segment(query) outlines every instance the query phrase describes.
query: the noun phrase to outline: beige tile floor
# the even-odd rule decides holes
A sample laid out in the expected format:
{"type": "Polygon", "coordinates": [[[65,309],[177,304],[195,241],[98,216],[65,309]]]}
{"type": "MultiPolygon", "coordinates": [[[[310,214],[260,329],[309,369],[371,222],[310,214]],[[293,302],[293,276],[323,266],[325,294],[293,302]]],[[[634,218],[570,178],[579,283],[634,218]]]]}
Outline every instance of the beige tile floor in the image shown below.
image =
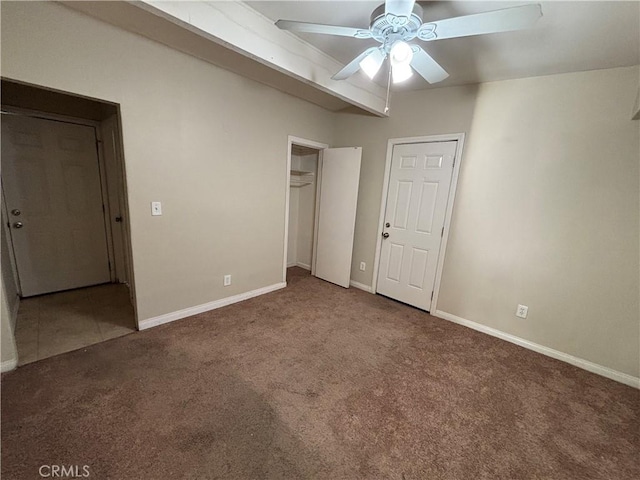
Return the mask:
{"type": "Polygon", "coordinates": [[[29,363],[124,335],[135,331],[134,311],[129,299],[129,293],[127,287],[121,284],[108,284],[22,299],[19,308],[16,326],[16,340],[20,366],[29,363]]]}

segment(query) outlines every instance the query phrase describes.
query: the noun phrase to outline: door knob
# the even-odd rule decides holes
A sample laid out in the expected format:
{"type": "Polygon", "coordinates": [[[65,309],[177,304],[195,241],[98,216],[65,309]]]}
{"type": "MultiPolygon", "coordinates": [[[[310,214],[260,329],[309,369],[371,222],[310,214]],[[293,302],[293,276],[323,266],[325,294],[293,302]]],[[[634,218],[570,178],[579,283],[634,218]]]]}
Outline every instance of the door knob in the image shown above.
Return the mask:
{"type": "Polygon", "coordinates": [[[13,224],[13,228],[18,229],[23,227],[23,223],[21,222],[16,222],[13,224]]]}
{"type": "Polygon", "coordinates": [[[21,211],[17,209],[13,209],[12,211],[11,209],[11,214],[15,216],[19,216],[21,213],[21,211]]]}
{"type": "Polygon", "coordinates": [[[383,238],[387,238],[389,237],[389,233],[386,232],[382,234],[383,238]]]}
{"type": "Polygon", "coordinates": [[[385,222],[385,227],[389,228],[390,227],[390,223],[388,221],[386,224],[385,222]]]}

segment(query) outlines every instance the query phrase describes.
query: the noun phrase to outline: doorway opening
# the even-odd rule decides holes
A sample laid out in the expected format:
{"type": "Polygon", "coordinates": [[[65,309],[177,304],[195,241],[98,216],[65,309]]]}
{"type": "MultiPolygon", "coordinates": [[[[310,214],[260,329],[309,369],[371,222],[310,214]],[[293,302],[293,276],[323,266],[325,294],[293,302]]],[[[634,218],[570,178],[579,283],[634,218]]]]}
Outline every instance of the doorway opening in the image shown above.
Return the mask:
{"type": "Polygon", "coordinates": [[[320,149],[293,143],[290,147],[289,192],[289,207],[286,260],[287,272],[287,281],[291,281],[293,276],[301,277],[305,274],[302,270],[310,274],[315,274],[315,253],[317,205],[320,153],[320,149]]]}
{"type": "Polygon", "coordinates": [[[3,257],[2,268],[3,283],[13,314],[11,321],[18,351],[18,366],[130,333],[136,329],[129,221],[119,110],[119,105],[2,78],[2,224],[2,243],[3,257]]]}

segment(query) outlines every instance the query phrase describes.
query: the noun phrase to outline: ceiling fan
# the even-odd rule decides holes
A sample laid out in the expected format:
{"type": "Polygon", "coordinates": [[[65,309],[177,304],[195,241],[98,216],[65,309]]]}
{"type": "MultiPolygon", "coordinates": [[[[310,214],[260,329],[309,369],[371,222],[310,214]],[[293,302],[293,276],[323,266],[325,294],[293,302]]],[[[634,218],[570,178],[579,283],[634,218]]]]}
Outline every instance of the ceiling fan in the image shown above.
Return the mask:
{"type": "Polygon", "coordinates": [[[369,29],[317,24],[285,20],[277,20],[276,26],[284,30],[342,36],[363,39],[373,39],[379,42],[380,46],[368,48],[333,76],[334,81],[346,79],[361,69],[373,80],[386,58],[390,60],[393,83],[399,83],[411,77],[414,70],[429,83],[436,83],[446,79],[449,75],[420,45],[408,43],[417,39],[426,42],[443,39],[511,31],[531,27],[542,15],[541,6],[537,4],[525,5],[436,21],[423,23],[423,8],[413,0],[386,0],[385,4],[379,6],[372,13],[369,29]]]}

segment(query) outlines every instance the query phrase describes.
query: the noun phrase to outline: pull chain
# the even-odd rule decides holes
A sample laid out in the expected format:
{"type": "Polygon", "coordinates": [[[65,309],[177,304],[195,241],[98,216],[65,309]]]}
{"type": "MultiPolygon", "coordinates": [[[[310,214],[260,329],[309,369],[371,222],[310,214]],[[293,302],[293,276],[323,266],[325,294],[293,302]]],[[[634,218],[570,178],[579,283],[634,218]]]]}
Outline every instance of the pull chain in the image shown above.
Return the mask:
{"type": "Polygon", "coordinates": [[[392,69],[390,59],[389,61],[389,67],[388,82],[387,89],[386,102],[384,112],[386,114],[390,113],[389,112],[389,105],[390,89],[392,74],[392,69]]]}

